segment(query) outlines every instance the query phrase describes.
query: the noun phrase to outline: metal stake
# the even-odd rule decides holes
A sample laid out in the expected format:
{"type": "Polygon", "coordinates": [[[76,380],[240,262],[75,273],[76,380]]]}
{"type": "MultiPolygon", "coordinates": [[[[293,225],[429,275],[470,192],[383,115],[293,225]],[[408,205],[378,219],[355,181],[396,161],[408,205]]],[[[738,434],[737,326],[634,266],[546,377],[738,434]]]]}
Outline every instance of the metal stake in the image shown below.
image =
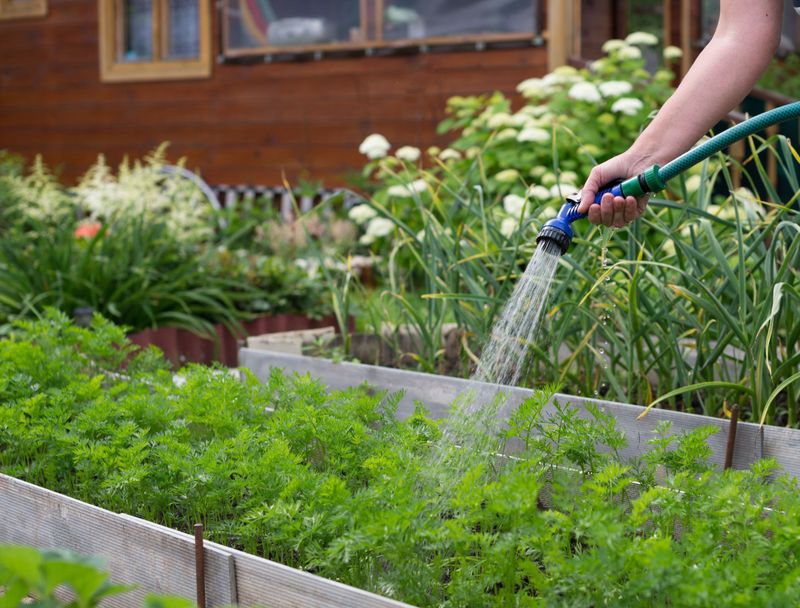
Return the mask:
{"type": "Polygon", "coordinates": [[[206,608],[205,587],[204,549],[203,540],[203,524],[199,523],[194,525],[195,548],[196,584],[196,600],[198,608],[206,608]]]}
{"type": "Polygon", "coordinates": [[[730,469],[732,465],[735,446],[736,433],[738,424],[739,407],[735,404],[731,409],[731,418],[729,426],[728,437],[725,456],[724,468],[725,470],[730,469]]]}

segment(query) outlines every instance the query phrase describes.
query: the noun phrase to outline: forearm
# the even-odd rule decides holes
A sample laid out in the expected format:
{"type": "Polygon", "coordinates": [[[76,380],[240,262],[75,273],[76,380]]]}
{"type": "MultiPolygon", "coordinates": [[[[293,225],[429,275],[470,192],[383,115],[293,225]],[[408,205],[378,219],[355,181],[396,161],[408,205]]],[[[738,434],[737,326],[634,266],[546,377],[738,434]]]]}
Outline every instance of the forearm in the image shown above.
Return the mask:
{"type": "MultiPolygon", "coordinates": [[[[780,11],[780,4],[770,0],[749,0],[756,4],[763,4],[759,16],[762,21],[750,24],[743,32],[743,16],[737,16],[738,21],[726,24],[722,22],[712,40],[699,56],[677,89],[628,152],[637,173],[653,164],[662,165],[686,151],[746,96],[771,60],[780,35],[780,19],[767,11],[780,11]]],[[[729,11],[740,8],[729,6],[729,11]]]]}

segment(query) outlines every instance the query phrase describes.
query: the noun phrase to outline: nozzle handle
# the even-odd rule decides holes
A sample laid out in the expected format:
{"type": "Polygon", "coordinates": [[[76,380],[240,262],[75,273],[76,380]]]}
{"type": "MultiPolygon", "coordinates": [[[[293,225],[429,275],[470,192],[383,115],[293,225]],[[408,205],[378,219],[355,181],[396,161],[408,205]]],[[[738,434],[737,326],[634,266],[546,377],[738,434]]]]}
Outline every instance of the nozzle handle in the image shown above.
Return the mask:
{"type": "Polygon", "coordinates": [[[616,179],[599,189],[595,197],[594,204],[600,204],[602,197],[607,193],[611,193],[614,197],[620,196],[624,196],[622,187],[623,179],[616,179]]]}
{"type": "MultiPolygon", "coordinates": [[[[622,188],[623,179],[616,179],[599,189],[595,197],[594,204],[599,204],[604,194],[608,192],[612,193],[615,196],[624,196],[622,188]]],[[[580,191],[566,197],[566,201],[574,206],[574,208],[569,215],[569,222],[579,219],[585,218],[588,215],[584,213],[578,213],[575,211],[581,200],[581,192],[580,191]]]]}

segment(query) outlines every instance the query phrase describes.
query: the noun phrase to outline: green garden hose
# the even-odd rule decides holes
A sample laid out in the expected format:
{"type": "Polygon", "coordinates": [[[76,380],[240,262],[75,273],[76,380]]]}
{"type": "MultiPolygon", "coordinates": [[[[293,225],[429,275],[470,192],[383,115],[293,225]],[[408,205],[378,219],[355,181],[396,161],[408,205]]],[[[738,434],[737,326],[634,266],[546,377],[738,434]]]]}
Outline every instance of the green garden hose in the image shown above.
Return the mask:
{"type": "MultiPolygon", "coordinates": [[[[800,102],[794,102],[766,112],[742,122],[709,139],[703,143],[661,167],[654,165],[641,174],[623,181],[610,184],[599,190],[595,198],[595,204],[599,204],[604,194],[609,192],[615,196],[630,196],[639,197],[649,193],[661,191],[666,187],[666,182],[737,141],[754,134],[770,126],[787,120],[800,118],[800,102]]],[[[545,223],[537,238],[537,242],[551,241],[565,254],[573,237],[571,224],[578,219],[585,218],[586,214],[578,213],[577,208],[580,201],[580,195],[571,195],[562,207],[557,216],[545,223]]]]}

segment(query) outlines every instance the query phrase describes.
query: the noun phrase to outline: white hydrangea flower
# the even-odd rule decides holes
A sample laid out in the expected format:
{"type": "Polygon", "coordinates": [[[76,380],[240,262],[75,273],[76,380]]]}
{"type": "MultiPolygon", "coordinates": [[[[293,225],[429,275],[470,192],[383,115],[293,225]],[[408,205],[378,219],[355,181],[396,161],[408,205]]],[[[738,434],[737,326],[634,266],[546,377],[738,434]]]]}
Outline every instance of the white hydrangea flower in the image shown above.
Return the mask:
{"type": "Polygon", "coordinates": [[[488,128],[492,129],[496,129],[501,128],[507,126],[511,124],[511,115],[505,112],[501,112],[494,114],[488,119],[487,124],[488,128]]]}
{"type": "Polygon", "coordinates": [[[600,101],[601,97],[600,93],[595,85],[587,82],[580,82],[573,85],[569,90],[568,94],[570,98],[580,101],[584,101],[592,103],[600,101]]]}
{"type": "Polygon", "coordinates": [[[548,170],[543,173],[540,177],[540,182],[545,186],[549,187],[553,185],[557,182],[557,177],[553,172],[548,170]]]}
{"type": "Polygon", "coordinates": [[[561,198],[578,191],[578,189],[575,185],[566,183],[561,183],[560,185],[556,184],[551,187],[550,192],[551,198],[561,198]]]}
{"type": "Polygon", "coordinates": [[[509,127],[502,130],[498,132],[495,136],[495,141],[503,141],[511,139],[516,139],[517,135],[517,130],[513,128],[509,127]]]}
{"type": "Polygon", "coordinates": [[[383,135],[375,133],[366,137],[359,147],[359,152],[365,155],[371,160],[382,158],[386,156],[391,146],[387,139],[383,135]]]}
{"type": "Polygon", "coordinates": [[[515,194],[508,194],[503,199],[503,205],[504,209],[508,214],[519,218],[526,206],[526,200],[525,198],[515,194]]]}
{"type": "Polygon", "coordinates": [[[615,113],[621,113],[627,115],[636,115],[643,107],[643,102],[636,98],[626,97],[628,98],[621,98],[617,100],[612,104],[611,111],[615,113]]]}
{"type": "Polygon", "coordinates": [[[557,216],[557,211],[555,207],[551,206],[542,206],[538,215],[538,218],[543,221],[546,220],[551,219],[557,216]]]}
{"type": "Polygon", "coordinates": [[[363,234],[359,239],[359,243],[363,245],[368,245],[372,244],[375,240],[375,236],[368,234],[363,234]]]}
{"type": "Polygon", "coordinates": [[[394,230],[395,225],[390,219],[379,217],[371,220],[368,225],[365,233],[375,238],[386,236],[394,230]]]}
{"type": "Polygon", "coordinates": [[[426,153],[431,157],[436,157],[440,153],[441,149],[437,146],[434,145],[427,148],[426,153]]]}
{"type": "Polygon", "coordinates": [[[661,246],[661,253],[664,258],[670,258],[676,256],[676,249],[674,241],[675,240],[669,239],[663,242],[661,246]]]}
{"type": "Polygon", "coordinates": [[[377,212],[373,208],[366,204],[361,204],[351,208],[348,213],[348,217],[356,223],[360,225],[365,223],[376,216],[377,212]]]}
{"type": "Polygon", "coordinates": [[[525,113],[521,111],[512,115],[509,122],[511,126],[518,127],[522,127],[530,120],[530,116],[525,113]]]}
{"type": "Polygon", "coordinates": [[[547,167],[540,165],[530,168],[529,174],[533,177],[538,179],[548,172],[547,167]]]}
{"type": "Polygon", "coordinates": [[[547,87],[557,87],[563,85],[571,84],[582,80],[580,76],[576,74],[566,74],[553,72],[544,76],[542,80],[547,87]]]}
{"type": "Polygon", "coordinates": [[[642,55],[641,50],[637,47],[627,45],[619,49],[618,54],[619,58],[624,60],[635,59],[641,59],[642,55]]]}
{"type": "Polygon", "coordinates": [[[609,39],[603,44],[601,48],[604,53],[609,54],[622,48],[626,46],[625,41],[618,39],[609,39]]]}
{"type": "Polygon", "coordinates": [[[598,88],[601,94],[605,97],[611,97],[623,95],[630,93],[633,89],[632,85],[626,81],[607,81],[599,84],[598,88]]]}
{"type": "Polygon", "coordinates": [[[676,46],[669,45],[671,46],[666,46],[663,50],[663,57],[666,61],[670,61],[679,59],[683,57],[683,53],[682,49],[676,46]]]}
{"type": "Polygon", "coordinates": [[[562,183],[566,183],[570,184],[578,182],[578,175],[573,171],[563,171],[560,175],[560,180],[562,183]]]}
{"type": "Polygon", "coordinates": [[[542,117],[550,114],[549,107],[545,105],[528,105],[519,111],[536,118],[542,117]]]}
{"type": "Polygon", "coordinates": [[[648,32],[638,31],[630,34],[625,38],[625,42],[629,45],[633,45],[654,46],[658,44],[658,38],[653,34],[648,32]]]}
{"type": "Polygon", "coordinates": [[[415,162],[420,158],[421,152],[419,148],[411,146],[403,146],[397,150],[395,156],[399,159],[405,161],[411,162],[415,162]]]}
{"type": "Polygon", "coordinates": [[[415,194],[421,194],[427,190],[427,184],[424,179],[418,179],[408,184],[401,184],[390,186],[387,191],[388,195],[392,197],[403,198],[409,198],[415,194]]]}
{"type": "Polygon", "coordinates": [[[477,146],[472,146],[465,151],[465,157],[470,160],[475,158],[481,154],[481,148],[477,146]]]}
{"type": "Polygon", "coordinates": [[[601,58],[590,63],[590,69],[594,72],[598,72],[604,69],[608,63],[607,59],[601,58]]]}
{"type": "Polygon", "coordinates": [[[685,184],[686,188],[689,193],[693,193],[697,191],[701,184],[701,179],[700,175],[692,175],[685,179],[685,184]]]}
{"type": "Polygon", "coordinates": [[[517,170],[513,169],[507,169],[497,173],[494,177],[497,182],[504,183],[510,183],[514,182],[519,178],[519,174],[517,170]]]}
{"type": "Polygon", "coordinates": [[[517,85],[516,89],[523,97],[530,98],[535,98],[543,95],[547,93],[549,88],[541,78],[530,78],[523,81],[517,85]]]}
{"type": "Polygon", "coordinates": [[[451,148],[446,148],[439,153],[439,159],[443,161],[456,160],[460,160],[461,155],[458,151],[451,148]]]}
{"type": "Polygon", "coordinates": [[[550,140],[550,133],[546,130],[539,127],[527,127],[518,134],[516,138],[518,142],[531,142],[542,143],[550,140]]]}
{"type": "Polygon", "coordinates": [[[500,231],[506,238],[511,238],[517,230],[518,224],[517,220],[514,218],[508,217],[501,220],[500,231]]]}
{"type": "Polygon", "coordinates": [[[552,197],[549,189],[541,185],[534,185],[528,188],[527,194],[529,197],[541,201],[547,201],[554,197],[552,197]]]}

